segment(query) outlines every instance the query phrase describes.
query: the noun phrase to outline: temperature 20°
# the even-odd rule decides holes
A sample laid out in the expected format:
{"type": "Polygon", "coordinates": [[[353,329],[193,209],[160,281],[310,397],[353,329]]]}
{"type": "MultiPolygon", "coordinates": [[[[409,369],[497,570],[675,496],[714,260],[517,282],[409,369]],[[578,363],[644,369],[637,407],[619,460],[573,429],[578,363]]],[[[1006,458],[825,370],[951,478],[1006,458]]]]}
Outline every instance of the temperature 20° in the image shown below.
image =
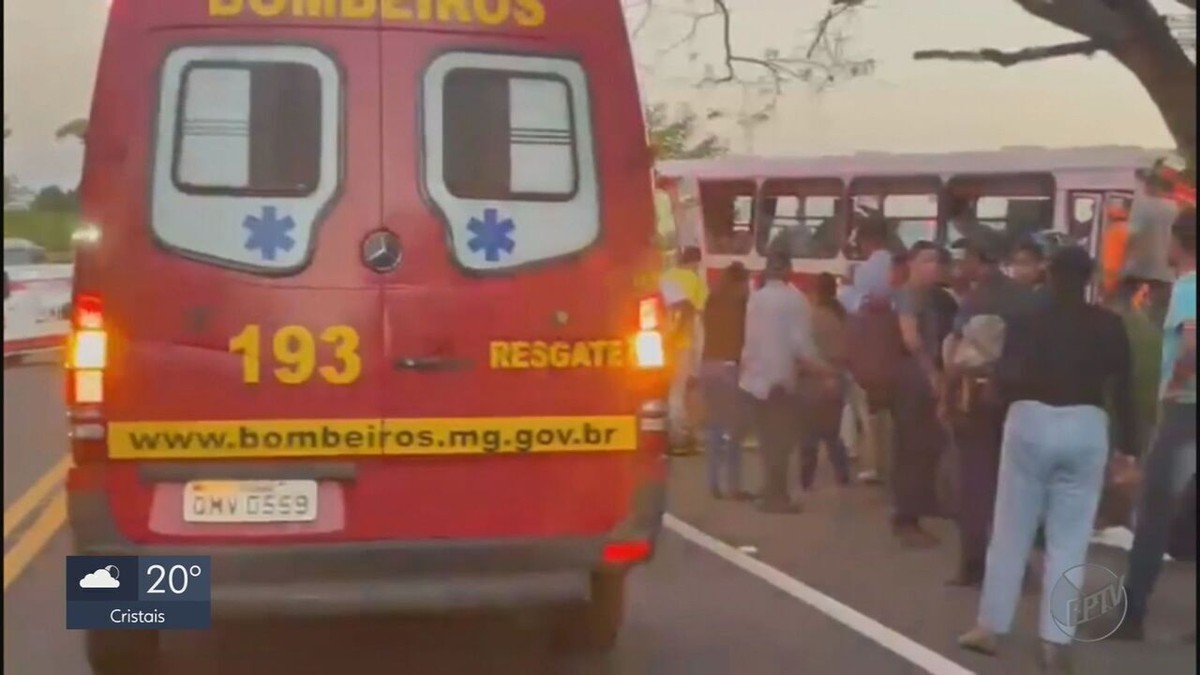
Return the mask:
{"type": "Polygon", "coordinates": [[[180,564],[172,565],[169,570],[160,564],[152,564],[146,569],[146,573],[151,576],[157,573],[157,577],[146,591],[147,594],[160,594],[167,593],[167,589],[161,588],[165,579],[169,592],[175,595],[182,595],[186,593],[190,578],[201,576],[202,570],[200,566],[194,564],[188,567],[180,564]]]}

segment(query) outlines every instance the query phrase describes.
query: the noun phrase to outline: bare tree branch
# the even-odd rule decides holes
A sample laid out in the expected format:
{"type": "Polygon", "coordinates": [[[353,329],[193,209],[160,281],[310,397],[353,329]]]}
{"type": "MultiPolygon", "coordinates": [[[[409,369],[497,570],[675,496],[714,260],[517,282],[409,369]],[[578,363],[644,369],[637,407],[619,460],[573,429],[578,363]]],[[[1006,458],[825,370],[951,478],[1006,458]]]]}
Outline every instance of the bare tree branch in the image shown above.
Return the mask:
{"type": "Polygon", "coordinates": [[[624,8],[627,13],[639,8],[641,9],[640,15],[635,23],[630,29],[630,33],[631,37],[636,38],[641,34],[653,13],[653,0],[627,0],[624,4],[624,8]]]}
{"type": "Polygon", "coordinates": [[[1121,4],[1134,5],[1139,3],[1150,5],[1148,0],[1016,0],[1014,1],[1031,14],[1066,29],[1094,39],[1101,39],[1114,43],[1124,40],[1129,34],[1128,24],[1121,15],[1127,10],[1121,4]]]}
{"type": "Polygon", "coordinates": [[[734,11],[729,0],[705,0],[698,8],[688,9],[655,0],[626,0],[626,10],[637,9],[643,12],[637,19],[630,19],[635,35],[645,23],[647,14],[655,10],[686,17],[686,30],[657,52],[664,55],[696,41],[705,25],[714,24],[719,46],[700,79],[701,85],[737,84],[747,96],[738,115],[739,124],[752,125],[765,121],[773,112],[786,86],[792,83],[803,83],[822,91],[840,81],[869,74],[874,68],[874,59],[853,57],[847,54],[848,35],[841,28],[841,23],[852,16],[855,9],[865,5],[866,0],[827,0],[829,7],[807,36],[786,51],[769,47],[760,53],[749,53],[740,49],[733,33],[734,11]]]}
{"type": "Polygon", "coordinates": [[[996,64],[1002,67],[1008,67],[1022,63],[1074,55],[1083,55],[1090,56],[1104,48],[1100,42],[1090,39],[1047,46],[1031,47],[1013,51],[1003,51],[995,49],[981,49],[976,51],[964,50],[946,50],[940,49],[916,51],[913,55],[914,60],[943,60],[963,62],[983,62],[996,64]]]}

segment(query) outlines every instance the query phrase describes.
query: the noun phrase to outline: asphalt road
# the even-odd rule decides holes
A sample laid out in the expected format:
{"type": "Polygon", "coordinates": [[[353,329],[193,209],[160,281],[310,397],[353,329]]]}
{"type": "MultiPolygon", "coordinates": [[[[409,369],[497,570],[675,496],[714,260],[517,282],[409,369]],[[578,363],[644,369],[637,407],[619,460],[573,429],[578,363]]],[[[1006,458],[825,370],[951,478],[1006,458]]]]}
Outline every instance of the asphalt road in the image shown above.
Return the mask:
{"type": "MultiPolygon", "coordinates": [[[[1033,672],[1033,598],[1025,600],[1015,637],[998,660],[965,655],[954,647],[954,637],[973,617],[976,594],[942,586],[952,562],[952,536],[938,549],[913,554],[896,549],[887,535],[884,497],[870,488],[822,488],[806,498],[804,514],[765,517],[741,505],[712,502],[700,489],[702,466],[698,458],[677,461],[672,472],[672,518],[655,561],[632,575],[625,631],[613,653],[600,659],[563,659],[550,655],[537,617],[410,618],[405,620],[220,625],[209,633],[175,633],[167,641],[164,674],[179,675],[432,673],[763,675],[803,673],[932,673],[950,675],[1033,672]]],[[[4,673],[14,675],[87,675],[80,633],[64,630],[64,556],[70,553],[54,481],[40,479],[60,465],[65,452],[60,372],[52,358],[4,370],[5,529],[4,673]],[[49,485],[38,501],[27,496],[40,483],[49,485]],[[28,511],[20,528],[10,522],[18,511],[28,511]]],[[[1196,647],[1180,643],[1175,635],[1195,628],[1195,566],[1170,565],[1156,600],[1149,644],[1097,643],[1078,647],[1081,672],[1092,673],[1196,673],[1196,647]]],[[[1118,552],[1096,548],[1094,560],[1120,566],[1118,552]]]]}

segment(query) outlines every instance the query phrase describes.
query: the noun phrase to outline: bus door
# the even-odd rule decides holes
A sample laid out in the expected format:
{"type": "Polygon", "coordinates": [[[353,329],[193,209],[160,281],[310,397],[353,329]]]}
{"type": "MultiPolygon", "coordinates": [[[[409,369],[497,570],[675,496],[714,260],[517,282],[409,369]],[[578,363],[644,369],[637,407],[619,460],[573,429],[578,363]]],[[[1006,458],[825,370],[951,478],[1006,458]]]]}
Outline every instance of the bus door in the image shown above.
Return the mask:
{"type": "Polygon", "coordinates": [[[1129,257],[1132,230],[1130,217],[1133,206],[1134,194],[1128,190],[1096,190],[1092,191],[1071,191],[1067,197],[1067,235],[1072,243],[1083,247],[1099,262],[1101,274],[1097,285],[1090,290],[1091,299],[1096,299],[1101,291],[1108,293],[1116,289],[1129,257]]]}
{"type": "Polygon", "coordinates": [[[939,205],[942,180],[936,176],[889,176],[885,177],[860,177],[852,180],[848,190],[850,205],[848,234],[844,247],[846,256],[852,260],[862,260],[864,256],[857,242],[857,232],[861,225],[873,218],[883,218],[887,224],[890,237],[890,248],[896,251],[906,250],[920,240],[939,241],[939,205]]]}

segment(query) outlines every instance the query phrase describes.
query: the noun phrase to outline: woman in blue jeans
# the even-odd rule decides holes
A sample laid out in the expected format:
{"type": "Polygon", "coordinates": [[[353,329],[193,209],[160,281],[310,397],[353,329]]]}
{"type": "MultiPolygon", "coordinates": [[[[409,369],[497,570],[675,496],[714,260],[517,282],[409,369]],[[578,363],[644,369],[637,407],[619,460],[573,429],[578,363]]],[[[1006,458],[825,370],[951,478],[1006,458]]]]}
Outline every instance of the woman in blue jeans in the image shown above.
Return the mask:
{"type": "Polygon", "coordinates": [[[743,396],[738,386],[738,365],[744,340],[746,305],[749,292],[747,270],[739,263],[734,263],[725,269],[716,287],[708,298],[703,315],[703,346],[700,376],[706,410],[705,448],[708,460],[708,485],[715,498],[747,499],[748,495],[742,490],[741,475],[742,438],[745,430],[743,396]]]}
{"type": "Polygon", "coordinates": [[[1050,300],[1038,309],[1008,321],[1004,351],[995,371],[1002,399],[1010,402],[1003,432],[998,487],[977,625],[958,639],[963,648],[987,654],[996,652],[999,638],[1011,628],[1028,559],[1039,524],[1045,525],[1046,549],[1039,632],[1042,642],[1043,672],[1061,674],[1072,672],[1067,646],[1074,638],[1077,625],[1087,619],[1078,612],[1089,542],[1110,455],[1109,420],[1104,408],[1107,388],[1114,393],[1115,434],[1110,446],[1125,453],[1134,445],[1130,346],[1122,321],[1116,314],[1087,302],[1086,293],[1095,265],[1085,250],[1071,246],[1054,253],[1049,264],[1050,300]]]}

